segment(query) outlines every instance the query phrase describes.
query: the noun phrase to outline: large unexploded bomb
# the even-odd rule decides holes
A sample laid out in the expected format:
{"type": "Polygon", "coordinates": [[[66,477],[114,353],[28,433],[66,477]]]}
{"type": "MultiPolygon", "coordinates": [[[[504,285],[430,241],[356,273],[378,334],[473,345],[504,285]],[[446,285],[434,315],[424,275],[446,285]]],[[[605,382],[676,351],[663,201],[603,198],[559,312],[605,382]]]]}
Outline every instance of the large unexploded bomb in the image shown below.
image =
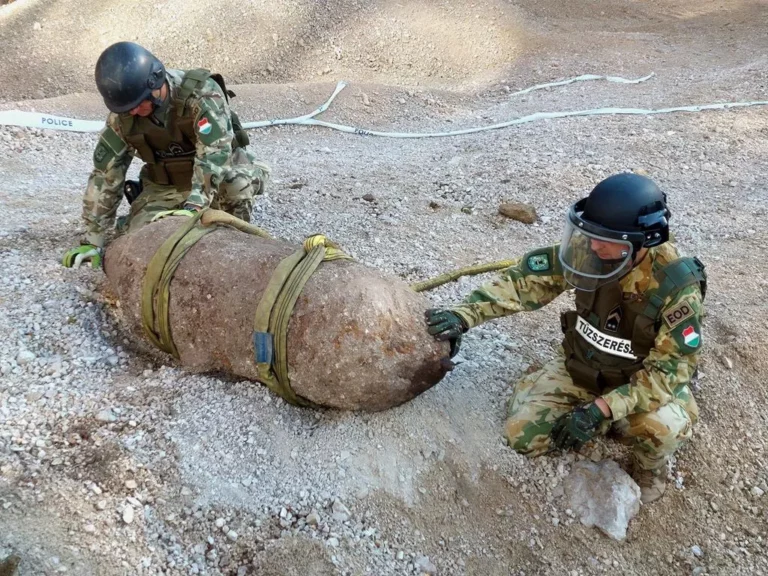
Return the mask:
{"type": "Polygon", "coordinates": [[[303,248],[278,240],[256,236],[224,225],[211,225],[209,221],[223,218],[242,226],[222,212],[209,210],[198,219],[170,216],[114,240],[106,249],[104,267],[111,288],[121,303],[122,320],[133,334],[149,339],[176,356],[183,367],[196,372],[221,371],[268,384],[289,401],[350,410],[382,410],[406,402],[439,382],[449,368],[449,344],[435,341],[427,332],[423,314],[429,303],[399,279],[349,259],[319,261],[339,251],[323,249],[323,238],[315,238],[315,248],[303,248]]]}

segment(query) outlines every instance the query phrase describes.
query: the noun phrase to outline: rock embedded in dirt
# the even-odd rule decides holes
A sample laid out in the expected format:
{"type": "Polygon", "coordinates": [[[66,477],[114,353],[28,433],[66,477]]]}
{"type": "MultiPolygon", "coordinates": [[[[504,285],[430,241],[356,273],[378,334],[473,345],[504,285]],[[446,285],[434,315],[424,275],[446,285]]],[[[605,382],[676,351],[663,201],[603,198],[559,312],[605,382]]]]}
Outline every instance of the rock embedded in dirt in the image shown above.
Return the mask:
{"type": "Polygon", "coordinates": [[[527,204],[517,203],[503,203],[499,206],[498,213],[506,217],[527,224],[533,224],[537,219],[537,215],[535,207],[527,204]]]}
{"type": "Polygon", "coordinates": [[[570,474],[563,481],[566,494],[569,500],[571,508],[585,525],[589,527],[595,526],[615,540],[624,540],[629,522],[640,510],[640,489],[633,479],[612,460],[604,460],[598,463],[585,460],[574,464],[570,474]]]}

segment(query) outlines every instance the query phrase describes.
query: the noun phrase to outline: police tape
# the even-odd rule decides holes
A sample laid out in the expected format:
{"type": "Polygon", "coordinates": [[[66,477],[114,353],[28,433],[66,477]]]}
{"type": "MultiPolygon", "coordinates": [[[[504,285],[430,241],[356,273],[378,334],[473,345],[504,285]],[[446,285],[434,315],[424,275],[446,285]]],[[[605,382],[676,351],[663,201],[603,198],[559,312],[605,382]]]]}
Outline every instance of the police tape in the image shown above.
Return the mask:
{"type": "Polygon", "coordinates": [[[62,117],[43,113],[18,111],[19,110],[12,110],[8,111],[0,111],[0,125],[4,125],[35,128],[80,132],[99,132],[105,125],[104,121],[93,121],[62,117]]]}
{"type": "MultiPolygon", "coordinates": [[[[243,128],[248,130],[283,125],[319,126],[347,133],[369,136],[396,138],[431,138],[464,135],[499,129],[541,120],[585,116],[612,115],[655,115],[679,112],[700,112],[706,110],[719,110],[768,105],[768,101],[731,102],[683,106],[656,109],[622,108],[613,107],[559,112],[539,112],[507,121],[490,125],[443,132],[422,133],[412,132],[384,132],[318,120],[314,118],[327,110],[335,98],[348,84],[340,80],[331,96],[320,106],[311,113],[294,118],[257,121],[243,123],[243,128]]],[[[102,121],[90,121],[63,117],[41,113],[12,110],[0,112],[0,125],[26,127],[78,132],[99,132],[106,124],[102,121]]],[[[560,81],[536,85],[510,94],[510,98],[535,91],[585,81],[603,80],[616,83],[633,84],[644,82],[653,77],[654,72],[646,76],[635,79],[627,79],[613,76],[583,75],[560,81]]]]}

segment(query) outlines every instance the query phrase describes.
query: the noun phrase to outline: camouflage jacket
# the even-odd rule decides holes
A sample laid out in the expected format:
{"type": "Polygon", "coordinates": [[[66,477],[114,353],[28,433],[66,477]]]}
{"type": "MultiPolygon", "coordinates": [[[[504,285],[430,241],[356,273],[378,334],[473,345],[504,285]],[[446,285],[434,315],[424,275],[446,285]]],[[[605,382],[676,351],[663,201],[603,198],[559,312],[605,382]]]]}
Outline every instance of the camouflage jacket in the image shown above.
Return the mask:
{"type": "MultiPolygon", "coordinates": [[[[187,101],[188,110],[194,115],[194,125],[197,138],[190,193],[186,201],[191,204],[204,207],[211,203],[213,193],[224,174],[230,167],[234,134],[229,107],[224,94],[215,80],[209,78],[202,88],[195,90],[187,101]]],[[[122,199],[125,177],[133,158],[138,156],[136,148],[130,145],[122,136],[120,116],[111,112],[107,118],[105,127],[101,132],[93,157],[94,166],[88,180],[83,200],[82,215],[87,228],[82,243],[104,246],[106,232],[114,225],[116,212],[122,199]]],[[[185,71],[167,69],[167,79],[170,90],[169,97],[172,101],[180,86],[185,71]]],[[[163,121],[176,112],[173,104],[165,108],[163,121]]]]}
{"type": "MultiPolygon", "coordinates": [[[[611,409],[613,420],[618,420],[631,413],[652,411],[690,392],[687,386],[696,368],[702,343],[701,321],[704,310],[702,294],[697,283],[671,295],[661,307],[661,322],[652,347],[642,363],[642,368],[631,376],[630,381],[602,395],[611,409]],[[689,314],[682,322],[676,320],[672,315],[687,303],[689,314]]],[[[471,328],[491,319],[510,315],[522,311],[532,311],[541,308],[571,288],[561,274],[545,275],[531,273],[524,256],[502,272],[497,280],[485,284],[471,292],[463,304],[452,308],[471,328]]],[[[659,287],[652,271],[680,256],[672,242],[651,249],[641,263],[618,282],[625,299],[643,299],[644,294],[659,287]]],[[[556,258],[558,245],[545,250],[556,258]]]]}

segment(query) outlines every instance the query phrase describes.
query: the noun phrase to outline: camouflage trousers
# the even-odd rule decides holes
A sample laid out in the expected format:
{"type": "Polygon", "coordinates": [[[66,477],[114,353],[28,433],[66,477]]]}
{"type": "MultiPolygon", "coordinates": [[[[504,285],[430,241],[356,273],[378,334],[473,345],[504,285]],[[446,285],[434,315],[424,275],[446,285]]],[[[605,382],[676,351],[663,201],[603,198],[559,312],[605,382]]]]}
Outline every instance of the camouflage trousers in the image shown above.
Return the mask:
{"type": "MultiPolygon", "coordinates": [[[[528,375],[519,382],[508,404],[508,415],[505,430],[510,446],[518,452],[531,456],[542,455],[551,449],[550,433],[555,420],[575,407],[595,400],[595,393],[574,384],[565,367],[562,355],[552,360],[537,372],[528,375]]],[[[668,456],[675,452],[692,434],[692,429],[698,418],[698,409],[688,386],[684,386],[676,395],[675,399],[652,412],[632,414],[615,422],[605,421],[598,433],[605,434],[612,428],[620,436],[622,443],[633,446],[633,456],[642,469],[655,470],[664,465],[668,456]]]]}
{"type": "MultiPolygon", "coordinates": [[[[255,160],[253,154],[242,148],[236,148],[232,158],[232,167],[223,177],[211,203],[212,208],[222,210],[250,223],[254,197],[263,194],[270,179],[270,170],[268,166],[255,160]]],[[[146,167],[141,170],[140,176],[143,186],[142,193],[131,203],[130,214],[117,226],[121,231],[130,232],[142,227],[150,222],[155,215],[162,211],[181,208],[189,194],[189,190],[181,190],[175,186],[157,184],[148,179],[146,167]]]]}

